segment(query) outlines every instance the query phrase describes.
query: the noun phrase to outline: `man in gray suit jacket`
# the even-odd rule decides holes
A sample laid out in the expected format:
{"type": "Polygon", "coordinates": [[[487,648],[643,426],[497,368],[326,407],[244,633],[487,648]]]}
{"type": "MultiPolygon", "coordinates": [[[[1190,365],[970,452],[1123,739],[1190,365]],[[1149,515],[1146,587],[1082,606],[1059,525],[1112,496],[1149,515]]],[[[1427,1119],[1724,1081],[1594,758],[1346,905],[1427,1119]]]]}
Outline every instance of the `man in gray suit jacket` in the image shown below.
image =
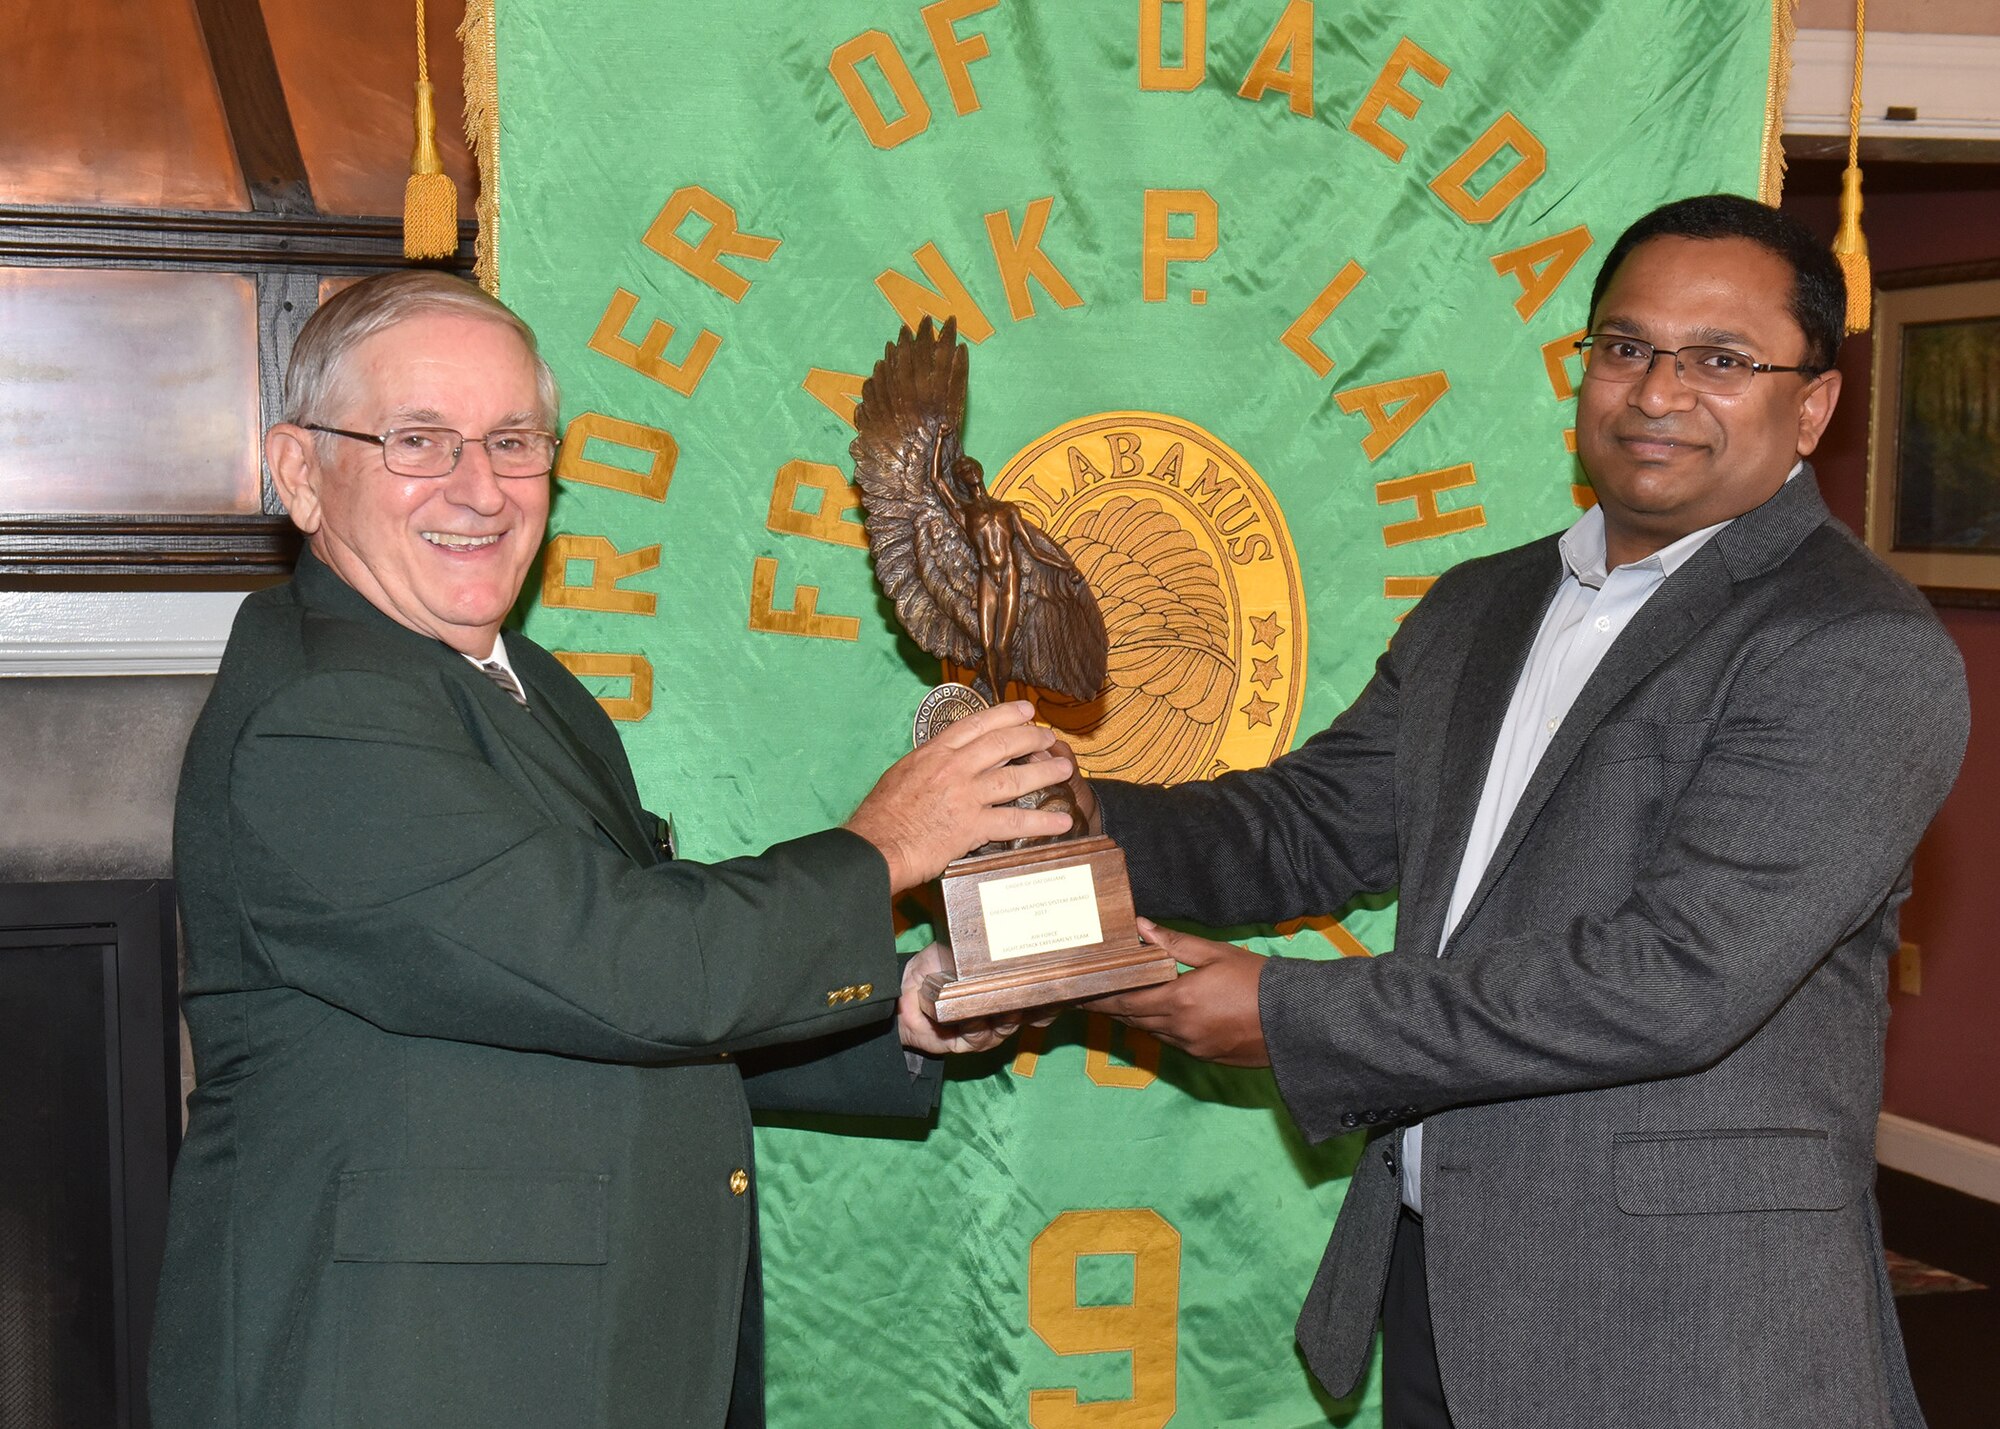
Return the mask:
{"type": "Polygon", "coordinates": [[[1569,531],[1450,570],[1407,618],[1359,699],[1327,730],[1267,768],[1168,790],[1097,783],[1105,829],[1124,845],[1143,910],[1223,926],[1329,912],[1364,890],[1401,890],[1394,955],[1327,962],[1279,959],[1160,930],[1151,935],[1194,969],[1176,982],[1098,1004],[1196,1056],[1272,1069],[1290,1112],[1313,1140],[1362,1129],[1370,1138],[1297,1328],[1312,1372],[1337,1394],[1359,1382],[1380,1313],[1391,1426],[1814,1429],[1920,1425],[1885,1274],[1871,1181],[1890,960],[1914,847],[1954,779],[1969,727],[1962,663],[1925,601],[1830,518],[1806,463],[1838,399],[1844,285],[1830,254],[1793,221],[1747,199],[1718,195],[1666,205],[1625,232],[1598,276],[1577,413],[1578,451],[1599,500],[1569,531]]]}
{"type": "Polygon", "coordinates": [[[938,1078],[912,1076],[900,1041],[930,1053],[991,1043],[1000,1028],[945,1034],[919,1010],[913,988],[936,954],[897,967],[889,899],[988,839],[1065,830],[1067,816],[1003,807],[1069,765],[1007,763],[1050,742],[1020,703],[981,712],[894,766],[844,825],[714,866],[678,860],[641,804],[620,742],[599,705],[547,651],[500,627],[539,551],[551,493],[556,387],[519,318],[469,285],[438,273],[402,272],[343,290],[305,326],[287,372],[287,419],[268,434],[266,459],[309,548],[293,581],[246,599],[184,762],[174,847],[188,946],[184,1003],[198,1075],[174,1182],[151,1377],[153,1423],[197,1429],[420,1425],[428,1429],[761,1425],[761,1324],[749,1104],[926,1116],[938,1078]],[[738,1055],[813,1038],[812,1053],[738,1055]]]}

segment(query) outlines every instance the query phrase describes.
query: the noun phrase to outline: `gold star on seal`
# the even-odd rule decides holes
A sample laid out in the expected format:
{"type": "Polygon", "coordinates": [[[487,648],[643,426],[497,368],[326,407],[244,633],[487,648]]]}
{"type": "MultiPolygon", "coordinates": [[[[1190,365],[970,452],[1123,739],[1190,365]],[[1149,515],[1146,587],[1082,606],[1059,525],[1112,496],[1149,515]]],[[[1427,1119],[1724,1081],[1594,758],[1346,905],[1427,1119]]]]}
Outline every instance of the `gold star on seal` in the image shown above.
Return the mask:
{"type": "Polygon", "coordinates": [[[1285,634],[1285,630],[1278,622],[1277,611],[1263,617],[1252,617],[1251,622],[1255,643],[1267,646],[1275,650],[1278,640],[1285,634]]]}
{"type": "Polygon", "coordinates": [[[1275,656],[1268,658],[1253,657],[1253,681],[1268,690],[1271,685],[1282,678],[1278,660],[1275,656]]]}
{"type": "Polygon", "coordinates": [[[1260,725],[1270,726],[1272,722],[1272,713],[1277,710],[1278,705],[1268,701],[1253,693],[1249,702],[1239,710],[1247,716],[1251,726],[1260,725]]]}

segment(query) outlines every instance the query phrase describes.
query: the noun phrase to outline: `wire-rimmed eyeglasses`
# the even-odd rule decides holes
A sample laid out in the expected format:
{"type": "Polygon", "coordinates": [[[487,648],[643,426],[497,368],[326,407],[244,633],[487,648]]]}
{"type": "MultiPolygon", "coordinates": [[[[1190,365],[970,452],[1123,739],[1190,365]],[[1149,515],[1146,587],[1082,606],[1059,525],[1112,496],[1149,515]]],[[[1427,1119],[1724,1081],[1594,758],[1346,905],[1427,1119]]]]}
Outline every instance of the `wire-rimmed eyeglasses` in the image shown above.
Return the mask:
{"type": "Polygon", "coordinates": [[[560,440],[551,432],[537,429],[498,429],[475,439],[448,427],[419,425],[396,428],[378,435],[303,422],[303,428],[380,446],[387,469],[393,474],[415,477],[440,477],[454,472],[466,444],[482,444],[494,475],[504,477],[540,477],[551,471],[560,440]]]}
{"type": "Polygon", "coordinates": [[[1795,372],[1812,377],[1824,370],[1810,365],[1784,366],[1757,362],[1747,353],[1721,346],[1694,345],[1664,350],[1639,339],[1619,334],[1594,333],[1573,344],[1584,357],[1584,378],[1619,384],[1643,380],[1659,356],[1673,357],[1678,379],[1691,390],[1716,395],[1739,395],[1748,389],[1755,374],[1795,372]]]}

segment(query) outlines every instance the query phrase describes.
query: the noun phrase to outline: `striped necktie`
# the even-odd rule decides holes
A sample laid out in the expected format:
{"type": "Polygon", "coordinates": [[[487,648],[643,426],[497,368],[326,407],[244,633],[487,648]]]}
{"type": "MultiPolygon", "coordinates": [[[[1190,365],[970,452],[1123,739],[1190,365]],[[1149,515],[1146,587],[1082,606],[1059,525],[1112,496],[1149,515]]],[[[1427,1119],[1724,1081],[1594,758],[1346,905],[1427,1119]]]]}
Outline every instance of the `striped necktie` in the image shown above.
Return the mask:
{"type": "Polygon", "coordinates": [[[518,705],[525,707],[527,703],[524,693],[518,681],[509,669],[498,661],[478,662],[478,668],[497,686],[501,689],[518,705]]]}

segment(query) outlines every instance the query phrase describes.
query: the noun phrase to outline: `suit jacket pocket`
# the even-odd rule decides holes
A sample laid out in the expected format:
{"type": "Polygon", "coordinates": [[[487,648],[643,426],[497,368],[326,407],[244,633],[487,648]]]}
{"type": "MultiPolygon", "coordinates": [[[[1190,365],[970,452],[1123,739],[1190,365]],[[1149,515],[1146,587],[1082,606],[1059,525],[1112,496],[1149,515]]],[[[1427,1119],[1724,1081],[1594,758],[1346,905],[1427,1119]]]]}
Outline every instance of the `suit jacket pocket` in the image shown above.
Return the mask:
{"type": "Polygon", "coordinates": [[[603,1282],[608,1255],[607,1176],[589,1173],[514,1173],[450,1170],[346,1172],[338,1184],[331,1281],[338,1323],[333,1419],[337,1426],[420,1424],[428,1426],[595,1425],[603,1422],[600,1352],[603,1282]]]}
{"type": "Polygon", "coordinates": [[[1603,724],[1590,736],[1582,759],[1588,765],[1603,765],[1648,758],[1668,763],[1694,762],[1701,758],[1712,728],[1712,722],[1706,720],[1683,722],[1630,719],[1603,724]]]}
{"type": "Polygon", "coordinates": [[[1613,1141],[1616,1205],[1629,1215],[1650,1216],[1781,1210],[1834,1210],[1849,1204],[1855,1192],[1840,1173],[1827,1136],[1823,1131],[1792,1128],[1724,1128],[1716,1129],[1621,1134],[1613,1141]]]}

